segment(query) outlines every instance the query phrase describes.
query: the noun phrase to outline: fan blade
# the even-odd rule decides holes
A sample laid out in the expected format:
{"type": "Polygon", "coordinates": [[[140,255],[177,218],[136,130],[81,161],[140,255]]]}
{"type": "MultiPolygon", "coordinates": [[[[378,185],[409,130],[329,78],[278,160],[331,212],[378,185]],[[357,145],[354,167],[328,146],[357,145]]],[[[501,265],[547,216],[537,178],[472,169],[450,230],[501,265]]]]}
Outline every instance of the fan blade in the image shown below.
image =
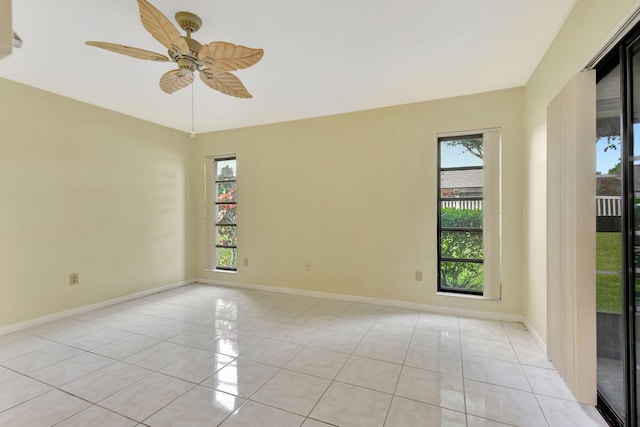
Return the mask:
{"type": "Polygon", "coordinates": [[[243,69],[251,66],[257,63],[263,56],[264,51],[261,49],[254,49],[243,46],[225,42],[212,42],[203,46],[199,53],[199,60],[211,69],[227,71],[234,71],[238,69],[243,69]]]}
{"type": "Polygon", "coordinates": [[[91,41],[87,41],[85,44],[118,53],[140,59],[162,62],[166,62],[170,59],[161,54],[133,47],[111,43],[91,41]]]}
{"type": "Polygon", "coordinates": [[[208,68],[200,71],[200,78],[204,83],[213,89],[228,95],[240,98],[252,98],[252,96],[236,76],[228,72],[208,68]]]}
{"type": "Polygon", "coordinates": [[[166,73],[161,77],[160,82],[160,88],[166,93],[171,94],[192,84],[194,79],[193,72],[186,70],[176,69],[178,70],[172,70],[166,73]]]}
{"type": "Polygon", "coordinates": [[[174,25],[157,9],[145,0],[137,0],[139,8],[141,20],[144,27],[155,39],[168,49],[175,43],[175,41],[182,37],[174,25]]]}

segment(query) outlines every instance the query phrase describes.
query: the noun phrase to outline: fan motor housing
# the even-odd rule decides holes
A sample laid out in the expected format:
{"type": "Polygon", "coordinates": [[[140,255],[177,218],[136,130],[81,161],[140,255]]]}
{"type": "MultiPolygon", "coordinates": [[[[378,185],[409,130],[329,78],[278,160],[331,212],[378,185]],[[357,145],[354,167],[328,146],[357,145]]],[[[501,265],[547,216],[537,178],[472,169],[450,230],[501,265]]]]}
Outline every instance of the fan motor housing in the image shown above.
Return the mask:
{"type": "Polygon", "coordinates": [[[174,62],[178,62],[180,64],[179,60],[183,59],[187,61],[195,63],[195,67],[197,68],[198,58],[199,51],[201,50],[202,46],[198,41],[189,37],[182,37],[183,40],[185,40],[189,48],[189,54],[183,54],[177,47],[173,46],[168,50],[168,54],[174,62]]]}
{"type": "Polygon", "coordinates": [[[191,53],[194,57],[198,57],[198,52],[201,50],[202,46],[198,41],[190,37],[183,37],[189,47],[191,53]]]}

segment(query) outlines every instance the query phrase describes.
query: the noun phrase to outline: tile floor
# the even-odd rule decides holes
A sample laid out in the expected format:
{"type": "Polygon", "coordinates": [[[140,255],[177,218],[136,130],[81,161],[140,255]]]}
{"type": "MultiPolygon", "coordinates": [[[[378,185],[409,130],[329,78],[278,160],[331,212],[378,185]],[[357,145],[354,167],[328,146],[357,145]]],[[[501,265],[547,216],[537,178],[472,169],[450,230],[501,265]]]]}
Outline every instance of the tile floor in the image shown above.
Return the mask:
{"type": "Polygon", "coordinates": [[[578,404],[522,324],[448,316],[385,306],[196,284],[108,307],[0,337],[0,426],[109,426],[233,426],[316,427],[339,426],[467,426],[472,427],[521,426],[606,426],[594,408],[578,404]]]}

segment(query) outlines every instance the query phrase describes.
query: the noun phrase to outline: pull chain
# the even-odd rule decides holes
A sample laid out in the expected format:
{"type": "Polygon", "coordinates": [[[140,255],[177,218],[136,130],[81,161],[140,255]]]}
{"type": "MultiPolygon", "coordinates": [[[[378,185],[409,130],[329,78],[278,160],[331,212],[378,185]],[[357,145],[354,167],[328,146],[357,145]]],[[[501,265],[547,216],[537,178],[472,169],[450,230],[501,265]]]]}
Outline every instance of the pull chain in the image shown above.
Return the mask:
{"type": "Polygon", "coordinates": [[[194,87],[195,85],[196,84],[192,83],[192,91],[191,108],[191,132],[190,136],[191,138],[195,138],[196,136],[195,132],[194,105],[194,87]]]}

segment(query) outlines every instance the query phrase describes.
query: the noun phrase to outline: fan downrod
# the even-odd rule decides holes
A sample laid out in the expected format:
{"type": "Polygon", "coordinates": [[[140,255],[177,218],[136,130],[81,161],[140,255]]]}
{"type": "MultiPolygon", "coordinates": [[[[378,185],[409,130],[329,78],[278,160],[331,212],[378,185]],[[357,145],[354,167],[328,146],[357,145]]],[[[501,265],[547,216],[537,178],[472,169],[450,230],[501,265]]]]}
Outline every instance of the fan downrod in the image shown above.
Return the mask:
{"type": "Polygon", "coordinates": [[[175,14],[175,18],[177,22],[184,31],[188,33],[193,33],[197,31],[201,28],[202,24],[201,18],[194,14],[189,12],[182,11],[175,14]]]}

